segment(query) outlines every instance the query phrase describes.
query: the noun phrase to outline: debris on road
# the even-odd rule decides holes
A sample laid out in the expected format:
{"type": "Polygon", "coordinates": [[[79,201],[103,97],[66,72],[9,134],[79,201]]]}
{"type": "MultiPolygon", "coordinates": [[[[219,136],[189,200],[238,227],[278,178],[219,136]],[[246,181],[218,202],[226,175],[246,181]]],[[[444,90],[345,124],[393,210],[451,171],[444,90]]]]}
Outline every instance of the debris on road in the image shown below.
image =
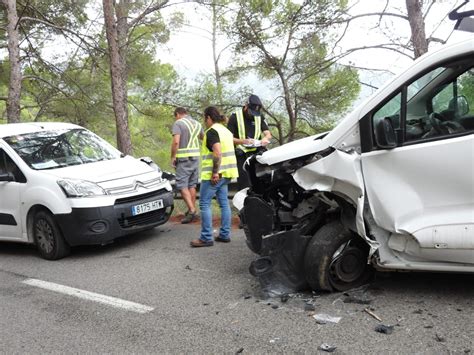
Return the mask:
{"type": "Polygon", "coordinates": [[[274,309],[278,309],[279,307],[279,306],[274,304],[274,305],[271,306],[273,310],[274,309]]]}
{"type": "Polygon", "coordinates": [[[239,354],[243,352],[244,348],[242,346],[241,348],[237,350],[235,354],[239,354]]]}
{"type": "Polygon", "coordinates": [[[190,266],[188,265],[186,265],[185,268],[185,270],[192,270],[190,266]]]}
{"type": "Polygon", "coordinates": [[[269,341],[269,342],[273,344],[274,343],[279,340],[281,339],[279,338],[274,338],[269,341]]]}
{"type": "Polygon", "coordinates": [[[309,311],[310,312],[315,311],[315,305],[311,303],[307,302],[306,301],[304,308],[305,311],[309,311]]]}
{"type": "Polygon", "coordinates": [[[282,303],[286,303],[289,299],[290,295],[289,297],[289,294],[285,294],[287,293],[283,294],[280,296],[280,300],[282,303]]]}
{"type": "Polygon", "coordinates": [[[375,327],[375,331],[380,333],[389,335],[392,334],[393,330],[393,325],[386,325],[380,324],[375,327]]]}
{"type": "Polygon", "coordinates": [[[347,296],[343,299],[343,303],[351,303],[358,304],[369,305],[372,301],[372,299],[370,299],[354,296],[349,296],[351,295],[347,296]]]}
{"type": "Polygon", "coordinates": [[[252,296],[247,294],[245,295],[244,296],[245,301],[246,300],[251,298],[252,296]]]}
{"type": "Polygon", "coordinates": [[[315,314],[313,317],[316,321],[318,324],[335,323],[339,323],[339,321],[343,318],[341,317],[336,317],[326,314],[321,313],[319,314],[315,314]]]}
{"type": "Polygon", "coordinates": [[[435,336],[435,340],[439,342],[444,342],[446,341],[445,337],[442,336],[436,333],[435,336]]]}
{"type": "Polygon", "coordinates": [[[322,343],[318,348],[320,350],[327,352],[334,352],[337,348],[336,346],[330,345],[326,343],[322,343]]]}
{"type": "Polygon", "coordinates": [[[382,320],[381,318],[374,313],[368,308],[366,308],[363,310],[374,318],[381,322],[382,320]]]}

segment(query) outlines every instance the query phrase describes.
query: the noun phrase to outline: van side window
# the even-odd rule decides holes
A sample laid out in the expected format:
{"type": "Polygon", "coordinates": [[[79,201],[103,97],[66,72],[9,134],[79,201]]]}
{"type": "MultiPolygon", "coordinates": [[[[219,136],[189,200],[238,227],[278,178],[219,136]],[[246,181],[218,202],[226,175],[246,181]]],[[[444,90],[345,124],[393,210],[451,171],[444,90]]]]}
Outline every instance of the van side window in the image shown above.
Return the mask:
{"type": "Polygon", "coordinates": [[[391,122],[394,130],[397,145],[413,144],[471,134],[474,130],[474,69],[472,57],[457,60],[437,67],[408,83],[395,92],[391,98],[380,106],[376,107],[360,121],[361,133],[361,148],[363,152],[378,149],[387,149],[378,147],[376,141],[377,136],[376,132],[382,128],[378,123],[388,118],[391,122]]]}
{"type": "Polygon", "coordinates": [[[12,173],[15,178],[15,181],[18,182],[22,183],[26,183],[26,178],[19,168],[18,167],[13,161],[8,154],[5,153],[3,149],[0,149],[0,173],[4,174],[8,173],[12,173]]]}
{"type": "Polygon", "coordinates": [[[414,82],[408,86],[408,92],[415,92],[407,102],[406,133],[405,141],[429,139],[463,133],[474,129],[474,115],[472,107],[474,100],[474,71],[472,67],[468,69],[463,63],[450,67],[437,68],[414,82]]]}
{"type": "Polygon", "coordinates": [[[399,93],[388,101],[373,114],[372,119],[373,127],[375,128],[380,121],[385,118],[389,118],[396,132],[399,131],[401,123],[400,115],[401,111],[401,97],[403,96],[399,93]]]}

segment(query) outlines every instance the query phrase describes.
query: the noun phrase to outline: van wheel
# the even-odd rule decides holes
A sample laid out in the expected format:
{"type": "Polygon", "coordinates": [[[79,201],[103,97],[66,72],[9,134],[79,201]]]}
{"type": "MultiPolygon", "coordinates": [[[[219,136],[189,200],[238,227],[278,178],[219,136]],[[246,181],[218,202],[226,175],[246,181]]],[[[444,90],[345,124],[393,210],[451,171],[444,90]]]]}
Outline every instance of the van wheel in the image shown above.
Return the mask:
{"type": "Polygon", "coordinates": [[[371,268],[367,263],[369,248],[362,240],[344,227],[340,221],[334,221],[320,228],[312,238],[307,247],[304,260],[305,273],[306,279],[311,288],[315,290],[338,291],[344,291],[361,285],[369,279],[371,272],[371,268]]]}
{"type": "Polygon", "coordinates": [[[60,259],[66,256],[70,253],[70,247],[65,240],[52,215],[45,211],[39,211],[34,215],[33,226],[34,239],[40,255],[45,259],[50,260],[55,260],[60,259]]]}

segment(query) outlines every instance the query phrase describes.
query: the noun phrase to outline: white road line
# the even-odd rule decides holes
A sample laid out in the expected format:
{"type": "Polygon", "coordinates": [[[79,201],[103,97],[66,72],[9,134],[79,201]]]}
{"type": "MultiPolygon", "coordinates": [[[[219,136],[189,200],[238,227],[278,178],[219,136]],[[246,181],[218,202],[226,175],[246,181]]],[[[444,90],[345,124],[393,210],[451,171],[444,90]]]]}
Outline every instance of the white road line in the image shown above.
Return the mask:
{"type": "Polygon", "coordinates": [[[27,279],[21,282],[23,283],[32,286],[76,297],[83,299],[100,303],[113,307],[127,310],[142,314],[150,312],[155,308],[137,303],[113,297],[91,292],[58,284],[36,279],[27,279]]]}

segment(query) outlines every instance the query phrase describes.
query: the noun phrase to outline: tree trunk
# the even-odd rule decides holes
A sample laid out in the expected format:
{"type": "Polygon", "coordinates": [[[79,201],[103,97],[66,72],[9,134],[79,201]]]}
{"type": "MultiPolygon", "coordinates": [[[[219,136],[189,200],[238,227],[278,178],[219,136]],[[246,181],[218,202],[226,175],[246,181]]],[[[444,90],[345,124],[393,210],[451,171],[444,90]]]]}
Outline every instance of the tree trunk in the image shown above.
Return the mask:
{"type": "MultiPolygon", "coordinates": [[[[116,120],[117,140],[117,145],[119,150],[126,154],[132,154],[132,147],[128,122],[127,78],[125,56],[126,48],[120,47],[121,41],[123,46],[126,42],[126,32],[125,35],[125,42],[123,39],[123,23],[124,21],[121,7],[117,12],[119,18],[116,26],[115,17],[115,9],[113,0],[103,0],[103,7],[109,55],[113,105],[116,120]]],[[[118,7],[122,6],[122,1],[118,7]]]]}
{"type": "Polygon", "coordinates": [[[290,128],[287,141],[289,142],[293,140],[294,139],[294,135],[296,131],[296,116],[293,107],[292,107],[290,91],[288,85],[288,84],[283,72],[281,70],[277,70],[277,72],[280,78],[283,87],[285,106],[288,114],[290,126],[290,128]]]}
{"type": "MultiPolygon", "coordinates": [[[[216,44],[217,46],[217,18],[218,14],[217,13],[216,3],[214,0],[211,6],[212,8],[212,42],[213,58],[215,74],[215,78],[217,89],[220,93],[221,83],[221,76],[219,67],[216,44]]],[[[221,99],[221,97],[218,98],[221,99]]]]}
{"type": "Polygon", "coordinates": [[[411,29],[411,39],[414,49],[414,53],[416,59],[428,51],[428,42],[426,38],[425,29],[425,23],[423,17],[421,1],[419,0],[406,0],[406,5],[407,9],[408,17],[411,29]]]}
{"type": "Polygon", "coordinates": [[[7,104],[6,103],[7,111],[7,123],[15,123],[20,122],[20,106],[21,84],[22,76],[21,72],[20,59],[18,19],[16,5],[16,0],[2,0],[7,12],[7,18],[8,22],[7,26],[8,44],[10,67],[9,90],[7,104]]]}

